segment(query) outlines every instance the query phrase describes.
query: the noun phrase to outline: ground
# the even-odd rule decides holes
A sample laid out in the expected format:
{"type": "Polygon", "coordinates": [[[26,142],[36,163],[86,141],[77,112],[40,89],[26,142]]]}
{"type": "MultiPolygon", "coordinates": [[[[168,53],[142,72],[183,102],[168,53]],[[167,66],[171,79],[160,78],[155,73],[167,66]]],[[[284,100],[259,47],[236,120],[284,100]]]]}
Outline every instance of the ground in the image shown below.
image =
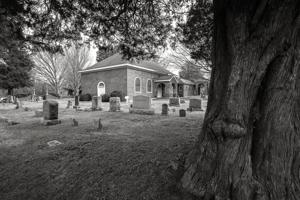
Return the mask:
{"type": "MultiPolygon", "coordinates": [[[[22,199],[106,199],[180,199],[176,190],[176,183],[184,155],[191,149],[200,131],[201,124],[204,116],[204,112],[188,112],[186,118],[178,117],[178,108],[170,110],[170,116],[160,116],[162,102],[167,104],[167,100],[152,101],[157,114],[153,116],[137,115],[128,113],[129,104],[122,103],[122,112],[114,113],[108,111],[108,103],[103,104],[104,111],[85,112],[66,109],[67,99],[61,99],[59,103],[59,118],[62,119],[62,124],[51,126],[43,126],[40,122],[40,118],[34,117],[34,110],[42,108],[42,103],[24,102],[23,107],[29,107],[29,112],[22,109],[15,110],[13,105],[0,105],[0,112],[1,116],[21,123],[10,127],[0,121],[0,194],[1,200],[22,199]],[[104,129],[100,132],[96,130],[93,120],[101,118],[104,129]],[[52,140],[58,140],[63,144],[50,148],[46,143],[52,140]],[[72,127],[71,117],[79,121],[79,127],[72,127]]],[[[92,102],[80,102],[81,107],[90,107],[92,102]]],[[[188,100],[181,107],[185,109],[188,105],[188,100]]]]}

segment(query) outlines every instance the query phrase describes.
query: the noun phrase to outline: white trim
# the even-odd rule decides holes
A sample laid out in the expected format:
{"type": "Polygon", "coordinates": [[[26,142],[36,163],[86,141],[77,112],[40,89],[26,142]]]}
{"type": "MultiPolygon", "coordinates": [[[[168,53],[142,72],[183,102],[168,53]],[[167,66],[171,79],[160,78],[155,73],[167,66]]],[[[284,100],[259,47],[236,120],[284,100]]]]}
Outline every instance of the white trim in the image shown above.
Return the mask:
{"type": "Polygon", "coordinates": [[[146,93],[150,93],[154,92],[153,91],[153,83],[152,79],[147,79],[146,86],[146,93]],[[151,83],[151,91],[149,92],[148,89],[148,81],[152,82],[151,83]]]}
{"type": "Polygon", "coordinates": [[[83,70],[79,71],[79,73],[86,72],[96,71],[100,71],[102,70],[116,68],[124,66],[129,66],[135,68],[144,70],[158,73],[163,74],[163,73],[158,72],[154,70],[143,67],[137,66],[138,65],[128,64],[120,64],[118,65],[114,65],[103,67],[93,69],[83,70]]]}
{"type": "Polygon", "coordinates": [[[156,80],[153,82],[169,82],[170,81],[174,78],[177,83],[178,83],[177,78],[176,80],[176,76],[172,76],[169,80],[156,80]]]}
{"type": "MultiPolygon", "coordinates": [[[[97,85],[97,92],[97,96],[101,96],[98,94],[99,92],[99,87],[100,83],[103,83],[104,87],[104,91],[106,92],[105,83],[103,81],[99,81],[97,85]]],[[[105,94],[105,93],[104,92],[104,94],[105,94]]]]}
{"type": "Polygon", "coordinates": [[[134,93],[141,93],[142,89],[142,82],[140,77],[135,77],[134,82],[134,93]],[[139,79],[140,83],[140,91],[136,91],[136,79],[139,79]]]}

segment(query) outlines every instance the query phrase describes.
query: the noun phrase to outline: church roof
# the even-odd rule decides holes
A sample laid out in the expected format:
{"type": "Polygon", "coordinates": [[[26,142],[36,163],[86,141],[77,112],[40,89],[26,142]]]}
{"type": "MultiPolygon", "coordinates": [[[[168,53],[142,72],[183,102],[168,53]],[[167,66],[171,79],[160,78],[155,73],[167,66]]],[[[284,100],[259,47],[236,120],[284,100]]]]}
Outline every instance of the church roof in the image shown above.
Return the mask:
{"type": "Polygon", "coordinates": [[[79,72],[86,72],[99,71],[107,69],[111,69],[116,68],[129,66],[130,67],[139,69],[153,72],[155,73],[164,74],[169,75],[167,74],[172,74],[171,72],[161,66],[157,63],[151,61],[141,60],[143,61],[129,60],[123,59],[121,54],[117,53],[87,68],[79,72]]]}

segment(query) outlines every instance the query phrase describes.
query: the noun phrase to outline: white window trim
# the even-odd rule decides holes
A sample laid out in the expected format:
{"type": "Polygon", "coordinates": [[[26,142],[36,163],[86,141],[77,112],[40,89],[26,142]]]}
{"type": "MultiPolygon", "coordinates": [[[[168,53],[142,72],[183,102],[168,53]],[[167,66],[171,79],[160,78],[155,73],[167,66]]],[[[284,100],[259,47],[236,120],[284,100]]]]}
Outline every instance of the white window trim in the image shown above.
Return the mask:
{"type": "Polygon", "coordinates": [[[146,92],[148,93],[152,93],[153,91],[153,81],[151,79],[147,79],[146,86],[146,92]],[[148,91],[148,81],[152,82],[151,83],[151,91],[148,91]]]}
{"type": "MultiPolygon", "coordinates": [[[[99,81],[101,82],[98,82],[97,87],[97,96],[99,95],[98,92],[99,86],[102,82],[104,86],[104,91],[106,88],[106,86],[104,82],[103,81],[99,81]]],[[[105,90],[105,92],[106,92],[106,91],[105,90]]]]}
{"type": "Polygon", "coordinates": [[[142,89],[142,82],[140,77],[135,77],[134,82],[134,92],[137,93],[141,93],[142,89]],[[140,81],[140,91],[136,91],[136,79],[139,79],[140,81]]]}

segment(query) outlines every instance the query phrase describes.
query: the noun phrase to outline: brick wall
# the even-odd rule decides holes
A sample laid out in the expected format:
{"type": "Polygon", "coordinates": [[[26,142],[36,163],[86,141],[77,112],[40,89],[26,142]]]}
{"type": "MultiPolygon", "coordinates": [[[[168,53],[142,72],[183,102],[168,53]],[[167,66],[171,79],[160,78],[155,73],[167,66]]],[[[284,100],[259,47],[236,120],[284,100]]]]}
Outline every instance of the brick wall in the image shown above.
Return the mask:
{"type": "Polygon", "coordinates": [[[96,71],[92,72],[84,73],[81,74],[81,82],[82,94],[90,93],[93,96],[97,95],[97,86],[100,81],[103,81],[105,84],[105,90],[106,94],[110,94],[113,91],[122,91],[126,96],[127,94],[127,71],[127,68],[117,69],[101,71],[96,71]]]}
{"type": "Polygon", "coordinates": [[[128,68],[127,73],[128,80],[127,85],[128,96],[132,99],[132,96],[139,95],[146,95],[151,97],[155,97],[156,95],[156,91],[154,87],[154,83],[153,79],[157,78],[160,76],[157,74],[151,73],[144,71],[128,68]],[[138,93],[134,91],[135,86],[134,88],[135,79],[136,77],[140,78],[141,82],[141,93],[138,93]],[[147,80],[150,79],[152,80],[152,93],[148,93],[147,90],[147,80]]]}

